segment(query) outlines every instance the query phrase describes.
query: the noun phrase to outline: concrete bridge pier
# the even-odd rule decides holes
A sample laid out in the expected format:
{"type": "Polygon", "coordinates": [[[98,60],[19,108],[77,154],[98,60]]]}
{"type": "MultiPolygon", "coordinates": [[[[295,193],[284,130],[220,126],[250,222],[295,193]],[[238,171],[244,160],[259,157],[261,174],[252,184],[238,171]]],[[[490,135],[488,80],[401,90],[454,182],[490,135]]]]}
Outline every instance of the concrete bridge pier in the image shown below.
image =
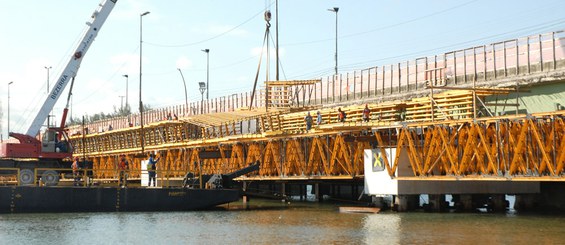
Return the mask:
{"type": "Polygon", "coordinates": [[[540,182],[540,191],[538,195],[524,196],[519,198],[520,200],[519,206],[520,210],[524,210],[529,207],[535,211],[556,212],[565,212],[565,182],[540,182]]]}
{"type": "Polygon", "coordinates": [[[447,207],[448,206],[445,200],[445,194],[434,194],[432,195],[428,195],[428,204],[426,210],[430,211],[439,212],[445,210],[447,207]]]}
{"type": "Polygon", "coordinates": [[[528,211],[535,210],[539,205],[539,198],[540,198],[539,194],[520,194],[516,196],[514,205],[514,209],[518,211],[528,211]]]}
{"type": "Polygon", "coordinates": [[[488,204],[489,211],[498,212],[502,212],[506,211],[507,206],[507,202],[505,198],[506,195],[504,194],[493,194],[492,196],[491,194],[488,204]]]}
{"type": "Polygon", "coordinates": [[[421,195],[396,195],[392,198],[394,199],[393,210],[400,212],[402,212],[414,210],[418,208],[419,206],[419,196],[421,195]]]}
{"type": "Polygon", "coordinates": [[[383,209],[384,208],[389,208],[390,204],[388,207],[387,204],[385,202],[385,198],[382,196],[371,196],[371,202],[373,206],[383,209]]]}
{"type": "Polygon", "coordinates": [[[469,194],[460,194],[456,195],[452,195],[453,199],[451,200],[454,202],[454,206],[457,211],[462,211],[464,212],[473,211],[475,208],[473,204],[473,195],[469,194]]]}
{"type": "Polygon", "coordinates": [[[313,187],[314,187],[314,197],[315,201],[320,202],[322,201],[320,192],[319,183],[315,183],[313,187]]]}

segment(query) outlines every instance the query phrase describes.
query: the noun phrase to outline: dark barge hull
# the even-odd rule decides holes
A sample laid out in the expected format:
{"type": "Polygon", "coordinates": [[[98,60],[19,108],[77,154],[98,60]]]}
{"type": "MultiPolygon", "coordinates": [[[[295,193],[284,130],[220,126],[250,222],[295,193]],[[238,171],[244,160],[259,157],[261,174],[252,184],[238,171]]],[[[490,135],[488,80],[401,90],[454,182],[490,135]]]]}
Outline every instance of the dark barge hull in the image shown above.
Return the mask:
{"type": "Polygon", "coordinates": [[[240,190],[224,189],[197,189],[175,188],[122,188],[100,187],[33,187],[19,186],[17,187],[0,187],[0,213],[21,213],[44,212],[111,212],[134,211],[183,211],[204,209],[231,202],[237,201],[240,196],[240,190]]]}

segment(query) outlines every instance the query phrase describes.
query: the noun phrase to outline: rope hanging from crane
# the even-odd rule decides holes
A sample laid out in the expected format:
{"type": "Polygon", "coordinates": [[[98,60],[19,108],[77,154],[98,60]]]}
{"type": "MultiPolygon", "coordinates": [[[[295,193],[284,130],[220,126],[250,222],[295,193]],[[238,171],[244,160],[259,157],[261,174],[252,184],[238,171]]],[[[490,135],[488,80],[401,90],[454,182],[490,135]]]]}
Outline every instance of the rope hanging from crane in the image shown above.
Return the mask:
{"type": "MultiPolygon", "coordinates": [[[[260,71],[262,60],[264,48],[262,48],[261,51],[259,62],[255,78],[252,92],[251,97],[249,104],[249,110],[251,110],[255,96],[256,88],[257,83],[260,71]]],[[[270,26],[271,26],[270,22],[271,18],[271,12],[267,9],[264,14],[264,16],[266,23],[266,29],[263,41],[263,43],[262,47],[264,47],[267,42],[267,46],[268,45],[268,41],[270,26]]],[[[267,103],[268,105],[268,101],[266,99],[265,106],[267,108],[268,108],[267,103]]],[[[266,97],[268,93],[268,91],[267,90],[266,93],[266,97]]],[[[268,70],[267,73],[268,75],[268,70]]]]}

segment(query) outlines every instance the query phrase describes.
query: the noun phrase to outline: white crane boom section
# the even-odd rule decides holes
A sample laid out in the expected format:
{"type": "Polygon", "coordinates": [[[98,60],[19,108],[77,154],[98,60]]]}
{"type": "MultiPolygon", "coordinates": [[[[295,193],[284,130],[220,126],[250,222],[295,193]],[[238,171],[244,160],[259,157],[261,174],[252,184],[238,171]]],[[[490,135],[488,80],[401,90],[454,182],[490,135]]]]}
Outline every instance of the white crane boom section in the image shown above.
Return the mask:
{"type": "Polygon", "coordinates": [[[57,79],[55,84],[32,123],[25,134],[34,137],[38,134],[43,124],[67,85],[76,75],[80,66],[82,59],[86,53],[118,0],[103,0],[99,5],[98,9],[94,11],[89,22],[85,23],[90,27],[85,31],[84,36],[61,74],[57,79]]]}

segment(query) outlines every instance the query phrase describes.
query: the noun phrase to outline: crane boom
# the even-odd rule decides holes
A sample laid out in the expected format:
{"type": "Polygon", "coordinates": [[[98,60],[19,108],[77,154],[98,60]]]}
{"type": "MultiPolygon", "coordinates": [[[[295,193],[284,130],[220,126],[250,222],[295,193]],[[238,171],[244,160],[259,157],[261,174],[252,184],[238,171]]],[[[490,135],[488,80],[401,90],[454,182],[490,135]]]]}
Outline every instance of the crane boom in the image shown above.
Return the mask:
{"type": "Polygon", "coordinates": [[[86,23],[89,27],[85,32],[81,40],[72,56],[61,74],[56,81],[55,85],[46,99],[26,133],[27,136],[35,137],[38,133],[60,96],[67,85],[76,75],[80,66],[82,59],[91,45],[116,3],[118,0],[103,0],[99,5],[92,15],[90,21],[86,23]]]}

